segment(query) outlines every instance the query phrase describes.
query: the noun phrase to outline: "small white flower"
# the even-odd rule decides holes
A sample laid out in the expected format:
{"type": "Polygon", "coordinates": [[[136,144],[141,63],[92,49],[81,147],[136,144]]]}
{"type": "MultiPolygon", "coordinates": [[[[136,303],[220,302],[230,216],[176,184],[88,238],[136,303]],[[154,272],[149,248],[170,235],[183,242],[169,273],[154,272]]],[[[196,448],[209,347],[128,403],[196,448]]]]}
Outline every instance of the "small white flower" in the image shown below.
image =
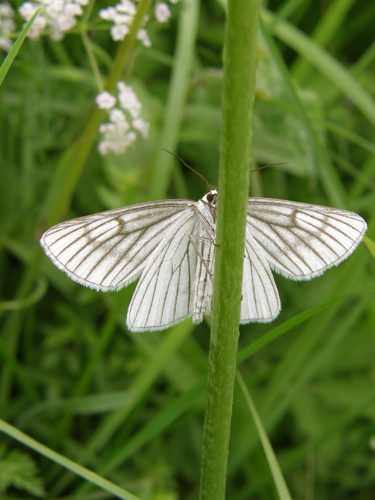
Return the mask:
{"type": "Polygon", "coordinates": [[[98,150],[101,155],[104,155],[109,153],[111,149],[110,146],[110,141],[101,141],[98,146],[98,150]]]}
{"type": "Polygon", "coordinates": [[[38,8],[43,7],[34,22],[28,33],[28,37],[33,38],[38,38],[43,30],[50,29],[52,39],[61,39],[66,31],[70,30],[76,23],[76,17],[83,14],[82,6],[87,4],[89,0],[39,0],[35,2],[25,1],[19,8],[19,13],[26,23],[34,14],[38,8]]]}
{"type": "Polygon", "coordinates": [[[6,38],[2,37],[0,37],[0,49],[5,50],[3,51],[9,52],[12,46],[12,44],[10,40],[6,38]]]}
{"type": "Polygon", "coordinates": [[[131,131],[127,134],[127,140],[129,145],[133,143],[133,141],[134,143],[137,137],[135,132],[131,131]]]}
{"type": "Polygon", "coordinates": [[[104,140],[99,143],[98,149],[101,154],[107,154],[108,152],[112,152],[116,154],[120,154],[125,152],[128,147],[135,142],[136,138],[136,134],[134,132],[130,132],[125,134],[119,134],[111,136],[105,136],[104,140]]]}
{"type": "Polygon", "coordinates": [[[117,108],[114,108],[110,113],[110,118],[109,116],[110,121],[114,123],[118,123],[125,122],[126,120],[126,118],[124,112],[117,108]]]}
{"type": "Polygon", "coordinates": [[[128,27],[131,23],[132,17],[127,14],[123,14],[117,13],[113,21],[115,25],[125,25],[128,27]]]}
{"type": "Polygon", "coordinates": [[[129,146],[135,142],[138,134],[145,138],[148,136],[149,124],[140,117],[141,108],[141,104],[137,96],[131,86],[121,81],[117,83],[118,95],[118,101],[122,109],[114,107],[117,102],[116,98],[106,91],[105,91],[96,96],[96,104],[102,109],[106,109],[110,110],[109,117],[109,122],[99,126],[99,131],[103,136],[103,140],[99,142],[98,149],[102,155],[112,152],[116,154],[124,153],[129,146]]]}
{"type": "Polygon", "coordinates": [[[129,0],[121,0],[121,1],[116,7],[117,11],[122,13],[126,13],[132,16],[134,16],[136,12],[136,9],[134,4],[129,0]]]}
{"type": "Polygon", "coordinates": [[[0,30],[1,30],[3,34],[10,35],[16,28],[16,24],[14,20],[9,18],[5,18],[5,17],[1,19],[0,20],[0,30]]]}
{"type": "Polygon", "coordinates": [[[57,17],[63,10],[63,5],[55,1],[53,1],[53,2],[49,4],[45,4],[44,13],[48,15],[46,16],[51,16],[51,18],[57,17]]]}
{"type": "Polygon", "coordinates": [[[152,45],[150,40],[148,36],[147,30],[145,28],[141,28],[137,33],[137,38],[144,46],[148,48],[152,45]]]}
{"type": "Polygon", "coordinates": [[[11,6],[7,3],[0,3],[0,50],[2,49],[8,52],[12,48],[12,43],[9,38],[16,29],[16,24],[13,18],[15,14],[11,6]]]}
{"type": "Polygon", "coordinates": [[[25,18],[27,17],[31,18],[34,14],[38,8],[38,7],[35,3],[34,5],[30,2],[24,2],[19,8],[19,12],[21,16],[21,17],[25,18]]]}
{"type": "Polygon", "coordinates": [[[128,111],[133,119],[139,117],[141,110],[141,104],[130,86],[127,87],[127,88],[119,92],[118,99],[122,108],[128,111]]]}
{"type": "Polygon", "coordinates": [[[0,49],[5,50],[3,51],[9,52],[12,46],[12,44],[10,40],[4,37],[0,37],[0,49]]]}
{"type": "Polygon", "coordinates": [[[115,25],[111,27],[110,32],[113,39],[113,40],[117,41],[119,40],[123,40],[129,31],[129,27],[126,25],[115,25]]]}
{"type": "Polygon", "coordinates": [[[99,12],[99,16],[103,19],[108,20],[114,20],[114,19],[117,14],[117,13],[116,9],[112,7],[109,7],[105,9],[101,9],[99,12]]]}
{"type": "Polygon", "coordinates": [[[124,91],[126,90],[128,86],[122,81],[118,81],[116,85],[116,86],[119,92],[120,91],[124,91]]]}
{"type": "Polygon", "coordinates": [[[137,130],[141,134],[143,138],[147,138],[148,137],[149,127],[149,123],[144,120],[141,118],[137,118],[133,120],[132,123],[133,128],[137,130]]]}
{"type": "Polygon", "coordinates": [[[115,124],[111,123],[106,123],[108,124],[101,124],[99,128],[99,131],[102,133],[107,135],[108,136],[113,135],[115,134],[117,129],[115,124]]]}
{"type": "Polygon", "coordinates": [[[96,103],[100,109],[110,109],[114,107],[116,103],[116,98],[106,91],[102,92],[96,96],[95,101],[96,103]]]}
{"type": "Polygon", "coordinates": [[[117,129],[117,133],[121,136],[122,136],[128,133],[130,129],[130,124],[126,121],[121,121],[123,122],[118,122],[116,123],[117,129]]]}
{"type": "Polygon", "coordinates": [[[105,9],[101,9],[99,12],[99,16],[103,19],[115,22],[111,28],[110,33],[112,37],[115,41],[123,40],[129,31],[129,28],[133,20],[136,10],[134,4],[129,0],[121,0],[121,2],[117,4],[113,7],[109,7],[105,9]]]}
{"type": "Polygon", "coordinates": [[[70,16],[75,16],[82,15],[83,11],[81,6],[78,4],[71,2],[67,2],[64,11],[65,15],[70,16]]]}
{"type": "Polygon", "coordinates": [[[123,99],[128,100],[132,100],[137,99],[136,95],[131,86],[130,85],[126,85],[125,83],[120,81],[119,83],[118,81],[117,87],[119,91],[119,97],[120,103],[123,99]]]}
{"type": "Polygon", "coordinates": [[[75,19],[72,16],[62,14],[57,17],[56,34],[62,36],[61,32],[65,32],[71,29],[76,23],[75,19]]]}
{"type": "Polygon", "coordinates": [[[36,39],[40,36],[41,31],[42,31],[46,28],[47,24],[47,20],[44,16],[38,15],[34,20],[34,21],[27,35],[29,38],[36,39]]]}
{"type": "Polygon", "coordinates": [[[0,3],[0,14],[1,18],[13,18],[15,14],[15,13],[11,6],[6,2],[2,3],[0,3]]]}
{"type": "Polygon", "coordinates": [[[169,8],[167,4],[163,2],[161,2],[156,5],[155,10],[155,16],[157,20],[159,23],[163,23],[167,21],[171,15],[169,8]]]}
{"type": "MultiPolygon", "coordinates": [[[[114,23],[110,30],[111,37],[116,41],[123,40],[128,33],[136,12],[136,7],[134,2],[130,0],[122,0],[114,6],[99,10],[99,15],[101,18],[114,23]]],[[[151,43],[146,30],[143,28],[137,32],[137,38],[145,47],[150,47],[151,43]]],[[[142,26],[144,26],[148,20],[148,16],[146,14],[142,21],[142,26]]],[[[163,8],[160,16],[165,17],[165,7],[163,15],[163,8]]]]}

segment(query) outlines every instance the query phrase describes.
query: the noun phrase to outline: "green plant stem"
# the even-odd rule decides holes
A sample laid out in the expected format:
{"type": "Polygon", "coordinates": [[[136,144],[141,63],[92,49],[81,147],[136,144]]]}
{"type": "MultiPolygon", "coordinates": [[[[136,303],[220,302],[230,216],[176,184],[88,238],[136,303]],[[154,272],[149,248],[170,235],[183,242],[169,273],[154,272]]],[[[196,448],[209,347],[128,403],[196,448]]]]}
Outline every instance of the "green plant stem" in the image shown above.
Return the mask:
{"type": "Polygon", "coordinates": [[[211,339],[209,358],[205,419],[203,437],[200,500],[224,500],[225,492],[227,463],[239,327],[246,216],[251,150],[252,120],[257,49],[257,38],[259,7],[259,0],[231,0],[228,4],[228,11],[225,42],[223,95],[222,111],[223,115],[220,148],[218,217],[214,277],[213,305],[211,339]]]}
{"type": "Polygon", "coordinates": [[[81,35],[82,41],[86,51],[92,70],[94,74],[97,86],[99,92],[102,92],[104,89],[103,80],[97,63],[90,43],[89,38],[86,32],[83,32],[81,35]]]}

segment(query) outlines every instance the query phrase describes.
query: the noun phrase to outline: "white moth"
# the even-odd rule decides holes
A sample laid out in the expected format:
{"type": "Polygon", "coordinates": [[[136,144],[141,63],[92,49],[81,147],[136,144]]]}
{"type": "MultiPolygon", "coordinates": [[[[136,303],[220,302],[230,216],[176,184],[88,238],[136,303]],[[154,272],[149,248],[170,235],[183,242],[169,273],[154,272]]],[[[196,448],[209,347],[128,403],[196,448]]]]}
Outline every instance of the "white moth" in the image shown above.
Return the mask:
{"type": "MultiPolygon", "coordinates": [[[[176,324],[192,315],[194,323],[201,323],[204,314],[210,314],[214,264],[218,190],[211,190],[198,202],[187,200],[168,200],[144,203],[79,218],[58,224],[44,233],[40,241],[42,247],[55,265],[80,284],[102,291],[118,290],[141,276],[131,301],[127,316],[127,327],[132,331],[162,330],[176,324]]],[[[332,266],[337,265],[351,254],[360,242],[367,228],[365,221],[355,213],[337,209],[295,202],[263,198],[249,198],[248,203],[240,323],[272,321],[279,313],[281,308],[278,292],[271,272],[271,268],[288,278],[299,280],[307,280],[319,275],[332,266]]]]}

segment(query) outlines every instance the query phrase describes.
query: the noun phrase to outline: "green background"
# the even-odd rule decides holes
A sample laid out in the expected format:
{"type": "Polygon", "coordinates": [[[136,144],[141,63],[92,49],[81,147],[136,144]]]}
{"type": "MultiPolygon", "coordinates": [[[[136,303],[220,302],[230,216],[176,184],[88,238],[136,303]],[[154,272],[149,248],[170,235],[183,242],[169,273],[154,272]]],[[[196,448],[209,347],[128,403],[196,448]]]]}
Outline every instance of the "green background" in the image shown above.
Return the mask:
{"type": "MultiPolygon", "coordinates": [[[[150,137],[118,157],[101,157],[88,140],[89,155],[76,182],[72,169],[83,142],[78,140],[90,122],[97,85],[82,38],[87,37],[103,77],[109,73],[119,44],[110,40],[106,23],[98,22],[97,11],[108,4],[95,2],[89,26],[80,25],[60,43],[46,38],[25,41],[2,85],[0,97],[0,417],[48,447],[107,478],[145,500],[194,499],[198,496],[209,324],[193,326],[190,319],[166,332],[131,334],[125,329],[125,315],[135,284],[118,293],[103,294],[79,286],[55,268],[39,249],[38,241],[52,213],[62,220],[162,197],[200,199],[206,191],[205,184],[159,148],[171,148],[217,187],[223,45],[225,12],[221,2],[189,0],[174,7],[172,19],[165,27],[150,19],[151,50],[135,45],[129,56],[122,78],[133,86],[143,104],[143,116],[150,124],[150,137]],[[68,184],[67,196],[60,195],[68,184]]],[[[239,367],[271,441],[293,499],[374,499],[375,486],[375,353],[374,260],[363,243],[347,261],[310,282],[294,282],[275,275],[283,309],[273,324],[253,324],[240,327],[240,349],[246,348],[288,320],[282,335],[244,358],[239,367]],[[317,307],[312,317],[296,325],[301,313],[317,307]],[[330,301],[351,294],[332,306],[330,301]]],[[[252,166],[288,162],[252,174],[250,195],[307,202],[352,210],[368,220],[368,238],[373,238],[375,154],[374,137],[375,44],[373,38],[373,5],[346,0],[330,2],[290,1],[264,4],[259,41],[252,166]]],[[[0,491],[7,498],[32,498],[46,491],[47,498],[110,498],[59,466],[2,434],[0,440],[0,491]]],[[[226,498],[235,500],[279,498],[249,410],[238,385],[235,390],[226,498]]]]}

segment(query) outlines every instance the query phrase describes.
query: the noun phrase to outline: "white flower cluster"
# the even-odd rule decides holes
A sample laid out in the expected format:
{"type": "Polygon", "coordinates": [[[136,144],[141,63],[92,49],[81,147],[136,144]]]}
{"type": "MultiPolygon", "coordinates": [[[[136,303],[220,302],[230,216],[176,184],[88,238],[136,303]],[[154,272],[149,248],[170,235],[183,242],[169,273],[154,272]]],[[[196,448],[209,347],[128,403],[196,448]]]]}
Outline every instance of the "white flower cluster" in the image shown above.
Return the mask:
{"type": "Polygon", "coordinates": [[[123,82],[118,82],[117,87],[119,92],[117,99],[107,91],[105,91],[97,95],[96,102],[99,108],[109,110],[109,123],[101,124],[98,131],[103,134],[103,140],[99,143],[98,148],[99,152],[103,155],[112,152],[116,154],[124,153],[129,146],[134,143],[137,137],[137,133],[146,139],[148,135],[149,124],[141,118],[141,104],[131,86],[127,85],[123,82]],[[116,106],[118,102],[119,107],[116,106]]]}
{"type": "Polygon", "coordinates": [[[19,8],[19,13],[26,23],[34,14],[38,8],[43,7],[40,13],[34,21],[28,33],[28,37],[33,38],[38,38],[43,30],[49,30],[52,38],[55,40],[59,40],[63,38],[65,32],[71,29],[76,23],[76,17],[83,14],[82,6],[87,5],[89,0],[39,0],[34,2],[26,1],[19,8]]]}
{"type": "Polygon", "coordinates": [[[12,45],[11,41],[9,40],[9,36],[14,32],[16,28],[16,24],[13,18],[14,18],[15,12],[7,2],[3,2],[5,3],[0,3],[0,48],[8,52],[11,49],[12,45]]]}
{"type": "MultiPolygon", "coordinates": [[[[114,22],[110,32],[113,39],[116,40],[123,40],[128,33],[136,11],[135,4],[130,0],[120,0],[120,2],[113,7],[99,10],[99,16],[103,19],[114,22]]],[[[163,23],[167,21],[171,15],[168,4],[164,2],[159,2],[155,7],[155,17],[159,23],[163,23]]],[[[152,46],[146,29],[142,28],[137,32],[137,37],[144,46],[148,47],[152,46]]],[[[143,24],[147,24],[148,16],[146,16],[143,24]]],[[[177,3],[179,0],[170,0],[171,3],[177,3]]]]}
{"type": "Polygon", "coordinates": [[[159,23],[163,23],[167,21],[171,15],[168,5],[164,2],[160,2],[156,4],[154,12],[156,18],[159,23]]]}

